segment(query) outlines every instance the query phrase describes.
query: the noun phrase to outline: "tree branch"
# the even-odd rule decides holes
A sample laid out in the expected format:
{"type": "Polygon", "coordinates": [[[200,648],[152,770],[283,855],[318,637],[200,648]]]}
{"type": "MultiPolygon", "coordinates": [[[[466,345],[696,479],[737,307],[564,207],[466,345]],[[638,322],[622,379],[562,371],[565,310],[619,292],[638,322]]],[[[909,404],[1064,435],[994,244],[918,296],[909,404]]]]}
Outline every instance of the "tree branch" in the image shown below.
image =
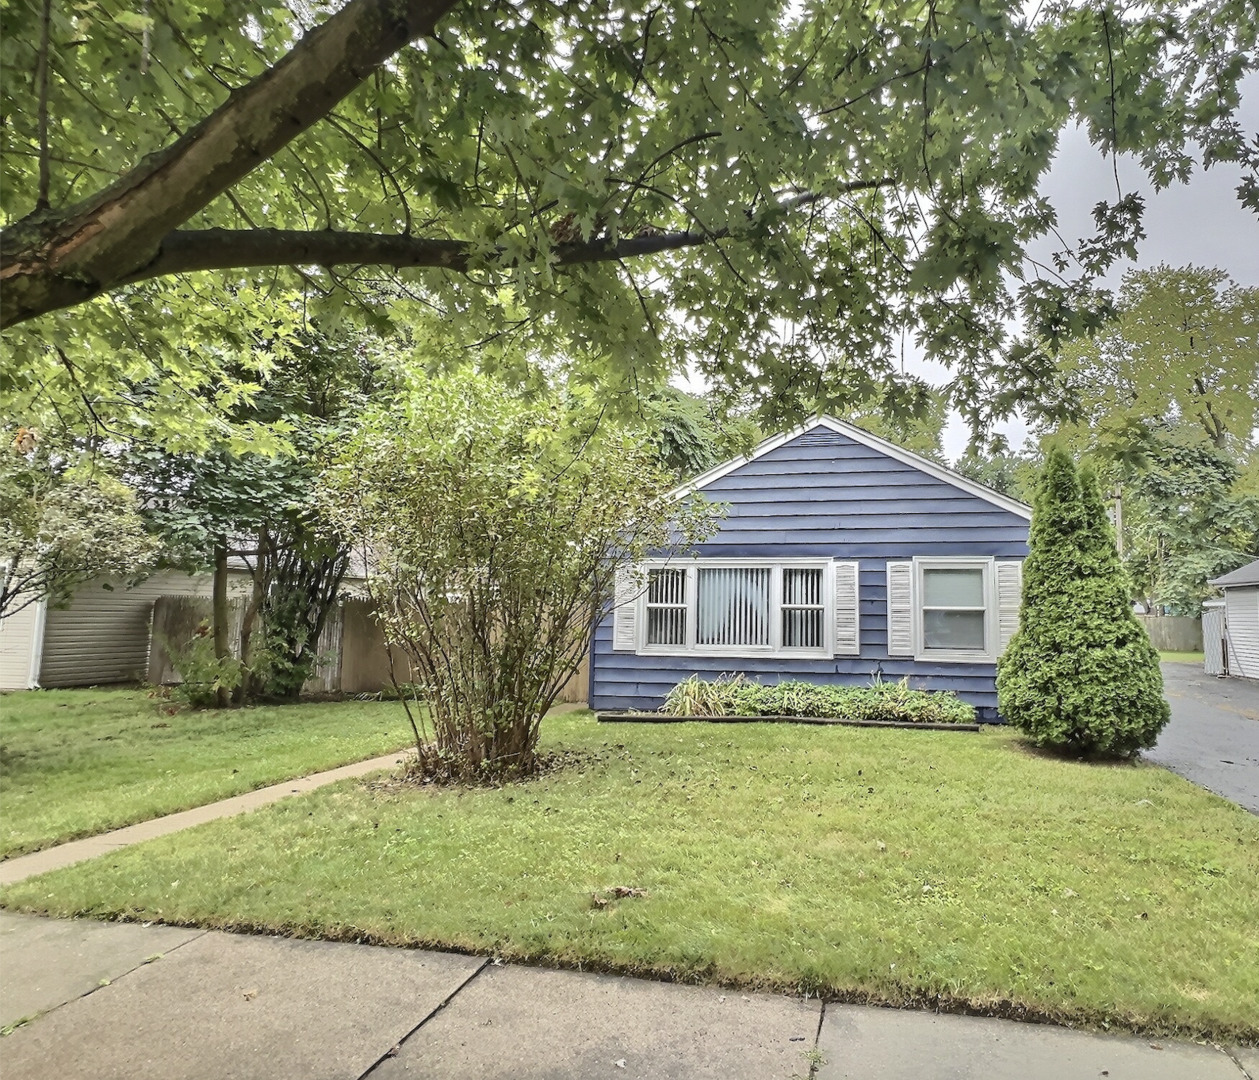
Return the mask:
{"type": "MultiPolygon", "coordinates": [[[[292,265],[301,266],[383,265],[397,269],[431,267],[466,272],[479,262],[489,265],[502,264],[507,252],[498,248],[478,258],[472,246],[465,241],[339,231],[309,231],[268,229],[246,230],[177,230],[164,239],[156,258],[118,283],[129,284],[157,277],[198,271],[292,265]]],[[[616,240],[602,239],[556,245],[552,250],[556,264],[563,265],[613,261],[703,245],[729,236],[728,228],[704,232],[681,231],[616,240]]]]}
{"type": "Polygon", "coordinates": [[[56,213],[39,210],[5,232],[0,262],[0,326],[7,326],[42,313],[81,302],[114,285],[151,259],[164,238],[326,115],[381,64],[410,41],[429,33],[458,0],[352,0],[336,14],[300,40],[282,60],[232,95],[208,117],[163,150],[147,158],[118,181],[81,204],[56,213]]]}
{"type": "MultiPolygon", "coordinates": [[[[125,285],[158,277],[200,271],[285,266],[385,266],[397,269],[431,267],[465,273],[475,265],[504,265],[507,252],[502,247],[478,256],[474,246],[462,240],[330,230],[241,229],[176,230],[163,239],[153,260],[118,279],[115,285],[125,285]]],[[[616,261],[709,244],[732,236],[730,228],[649,233],[616,241],[606,238],[557,244],[551,249],[557,266],[616,261]]],[[[841,184],[834,193],[801,192],[783,200],[781,208],[793,211],[835,196],[886,187],[894,183],[889,177],[841,184]]]]}

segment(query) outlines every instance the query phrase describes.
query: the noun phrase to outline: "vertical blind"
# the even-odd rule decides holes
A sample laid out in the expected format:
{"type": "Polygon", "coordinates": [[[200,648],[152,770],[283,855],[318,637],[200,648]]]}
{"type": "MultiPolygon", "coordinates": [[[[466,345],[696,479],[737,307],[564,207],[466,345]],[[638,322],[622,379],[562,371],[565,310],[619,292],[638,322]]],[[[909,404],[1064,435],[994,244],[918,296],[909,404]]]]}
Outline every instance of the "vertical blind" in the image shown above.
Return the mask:
{"type": "Polygon", "coordinates": [[[782,622],[782,646],[788,648],[821,648],[824,643],[824,623],[823,574],[820,569],[783,569],[782,622]]]}
{"type": "Polygon", "coordinates": [[[655,645],[684,645],[686,640],[686,571],[679,569],[650,570],[646,602],[647,624],[647,643],[655,645]]]}
{"type": "Polygon", "coordinates": [[[723,567],[699,569],[697,576],[697,623],[696,644],[701,645],[743,645],[762,646],[770,644],[770,592],[771,570],[767,568],[723,567]]]}

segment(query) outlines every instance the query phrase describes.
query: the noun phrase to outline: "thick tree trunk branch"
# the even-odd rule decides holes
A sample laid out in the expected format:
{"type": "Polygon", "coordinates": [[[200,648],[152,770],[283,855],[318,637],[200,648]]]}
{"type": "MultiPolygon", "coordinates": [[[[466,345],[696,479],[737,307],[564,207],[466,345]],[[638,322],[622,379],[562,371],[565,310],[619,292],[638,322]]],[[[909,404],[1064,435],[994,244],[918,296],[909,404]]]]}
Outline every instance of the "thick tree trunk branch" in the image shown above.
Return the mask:
{"type": "MultiPolygon", "coordinates": [[[[315,266],[376,265],[394,268],[437,267],[465,273],[474,263],[473,248],[464,241],[341,231],[237,230],[177,230],[163,241],[156,259],[119,282],[127,284],[156,277],[197,271],[278,266],[315,266]]],[[[728,236],[728,229],[706,232],[685,231],[647,235],[615,241],[605,239],[559,244],[553,248],[554,260],[561,265],[612,261],[702,245],[728,236]]],[[[503,262],[504,252],[492,251],[480,257],[486,266],[503,262]]]]}
{"type": "MultiPolygon", "coordinates": [[[[477,258],[473,246],[461,240],[329,230],[313,231],[254,228],[246,230],[176,230],[163,239],[153,260],[116,280],[113,285],[124,285],[159,277],[199,271],[284,266],[382,266],[396,269],[430,267],[466,272],[477,258]]],[[[705,245],[732,236],[726,227],[714,230],[691,230],[651,233],[615,241],[604,238],[557,244],[552,249],[557,265],[615,261],[705,245]]],[[[799,192],[781,203],[784,209],[799,209],[829,198],[888,187],[894,182],[889,177],[848,182],[827,193],[799,192]]],[[[505,250],[495,249],[478,256],[484,265],[504,264],[505,250]]]]}
{"type": "Polygon", "coordinates": [[[37,212],[6,231],[0,261],[0,326],[7,326],[42,313],[81,302],[114,285],[154,258],[162,239],[327,114],[381,64],[410,41],[430,32],[457,0],[351,0],[343,9],[299,41],[284,59],[232,95],[206,119],[162,151],[148,157],[117,182],[85,202],[57,213],[37,212]]]}

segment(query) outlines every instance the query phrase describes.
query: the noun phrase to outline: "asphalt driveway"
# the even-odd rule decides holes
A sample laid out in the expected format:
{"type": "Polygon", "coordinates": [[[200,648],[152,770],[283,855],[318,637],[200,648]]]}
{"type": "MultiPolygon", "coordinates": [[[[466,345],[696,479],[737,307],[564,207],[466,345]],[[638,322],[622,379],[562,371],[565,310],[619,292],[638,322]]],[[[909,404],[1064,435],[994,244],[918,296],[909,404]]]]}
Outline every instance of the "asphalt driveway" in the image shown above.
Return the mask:
{"type": "Polygon", "coordinates": [[[1177,663],[1162,664],[1166,695],[1173,715],[1154,748],[1143,756],[1259,815],[1259,682],[1235,678],[1221,679],[1204,674],[1200,665],[1177,663]]]}

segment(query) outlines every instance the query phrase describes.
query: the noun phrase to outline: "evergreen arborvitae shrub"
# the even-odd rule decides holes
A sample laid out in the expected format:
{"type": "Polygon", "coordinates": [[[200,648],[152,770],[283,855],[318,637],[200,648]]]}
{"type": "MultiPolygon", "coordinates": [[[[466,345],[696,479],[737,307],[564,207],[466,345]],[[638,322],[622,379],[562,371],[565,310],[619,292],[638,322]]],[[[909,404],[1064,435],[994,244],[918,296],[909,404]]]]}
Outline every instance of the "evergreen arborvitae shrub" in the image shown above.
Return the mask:
{"type": "Polygon", "coordinates": [[[1126,756],[1153,745],[1171,713],[1165,700],[1158,654],[1132,609],[1128,587],[1094,473],[1087,469],[1079,474],[1067,452],[1057,448],[1049,454],[1038,488],[1030,535],[1030,553],[1024,567],[1020,629],[998,662],[997,685],[1001,715],[1040,745],[1094,755],[1126,756]]]}

